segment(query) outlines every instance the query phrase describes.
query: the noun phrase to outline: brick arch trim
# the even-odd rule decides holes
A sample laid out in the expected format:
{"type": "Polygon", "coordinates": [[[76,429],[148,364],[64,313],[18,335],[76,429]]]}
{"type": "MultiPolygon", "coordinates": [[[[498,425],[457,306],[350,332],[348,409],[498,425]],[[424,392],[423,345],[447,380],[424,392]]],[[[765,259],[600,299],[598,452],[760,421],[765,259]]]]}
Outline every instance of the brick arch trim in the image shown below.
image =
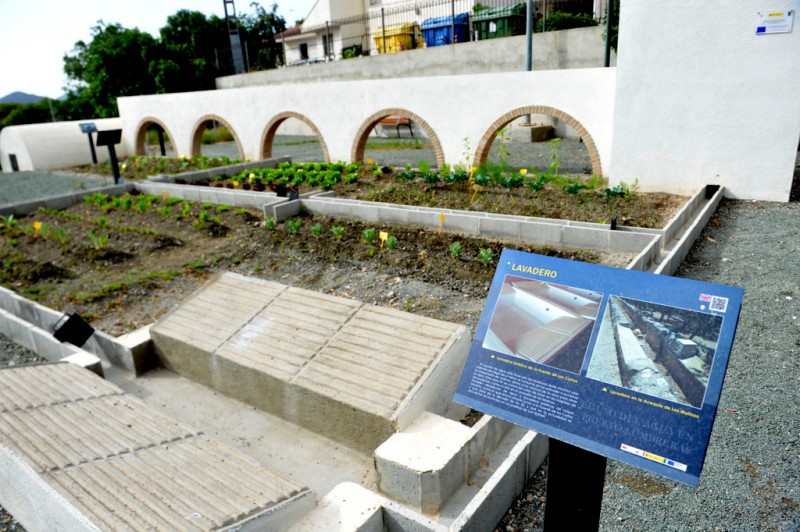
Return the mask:
{"type": "Polygon", "coordinates": [[[193,127],[191,150],[191,156],[201,155],[201,149],[203,129],[202,126],[209,121],[217,121],[230,131],[236,144],[239,154],[240,160],[244,160],[244,151],[240,140],[236,132],[227,121],[217,115],[212,114],[208,114],[202,116],[195,124],[193,127]]]}
{"type": "Polygon", "coordinates": [[[375,126],[380,120],[389,116],[398,116],[409,119],[417,123],[420,127],[427,135],[433,147],[435,154],[437,166],[441,167],[445,164],[444,155],[440,141],[433,130],[426,121],[414,113],[405,109],[399,108],[387,108],[374,113],[363,122],[356,135],[351,151],[351,161],[356,162],[363,162],[365,150],[369,134],[375,126]]]}
{"type": "Polygon", "coordinates": [[[572,127],[582,139],[590,157],[592,168],[592,173],[597,176],[603,176],[599,153],[593,139],[583,125],[570,115],[560,110],[547,106],[525,106],[511,111],[498,118],[486,131],[481,138],[475,153],[474,165],[478,166],[486,162],[494,139],[498,131],[515,119],[528,114],[545,114],[562,120],[572,127]]]}
{"type": "Polygon", "coordinates": [[[287,119],[292,118],[299,120],[307,125],[313,132],[318,139],[323,153],[323,158],[325,162],[329,162],[329,154],[327,145],[320,131],[314,123],[305,116],[299,113],[290,111],[278,114],[268,123],[262,135],[261,140],[259,145],[260,149],[259,158],[264,159],[268,158],[272,156],[272,148],[275,136],[280,125],[287,119]]]}
{"type": "Polygon", "coordinates": [[[140,121],[136,128],[136,133],[134,151],[134,155],[141,156],[145,155],[145,151],[146,133],[150,124],[155,124],[167,133],[167,136],[173,144],[173,150],[175,149],[175,145],[173,141],[174,138],[171,133],[161,120],[151,116],[148,116],[140,121]]]}

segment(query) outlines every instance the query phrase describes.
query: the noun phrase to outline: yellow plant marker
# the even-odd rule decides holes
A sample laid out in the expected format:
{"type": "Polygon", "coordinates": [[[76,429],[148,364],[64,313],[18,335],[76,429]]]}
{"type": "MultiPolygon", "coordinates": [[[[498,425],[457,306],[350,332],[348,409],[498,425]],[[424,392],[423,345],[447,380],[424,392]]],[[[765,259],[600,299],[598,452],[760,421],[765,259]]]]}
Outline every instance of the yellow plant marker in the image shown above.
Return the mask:
{"type": "Polygon", "coordinates": [[[472,188],[473,188],[474,192],[469,203],[471,206],[474,201],[478,193],[484,189],[484,187],[480,185],[476,184],[474,184],[472,188]]]}
{"type": "Polygon", "coordinates": [[[519,171],[520,175],[526,175],[528,173],[528,169],[526,168],[521,168],[519,171]]]}
{"type": "Polygon", "coordinates": [[[372,164],[373,162],[374,161],[370,158],[367,158],[366,161],[367,164],[372,164]]]}
{"type": "Polygon", "coordinates": [[[445,215],[444,213],[440,213],[440,220],[438,232],[441,234],[443,230],[443,224],[445,219],[445,215]]]}
{"type": "Polygon", "coordinates": [[[234,188],[238,188],[239,186],[239,182],[234,180],[235,181],[232,181],[233,186],[234,188]]]}
{"type": "Polygon", "coordinates": [[[42,223],[39,221],[34,221],[33,225],[34,231],[34,237],[38,236],[42,226],[42,223]]]}
{"type": "Polygon", "coordinates": [[[382,250],[385,241],[387,240],[389,236],[388,232],[381,231],[380,233],[379,231],[379,237],[381,241],[381,245],[380,247],[382,250]]]}
{"type": "Polygon", "coordinates": [[[169,194],[168,190],[164,190],[163,189],[162,194],[164,197],[168,197],[169,195],[169,194]]]}

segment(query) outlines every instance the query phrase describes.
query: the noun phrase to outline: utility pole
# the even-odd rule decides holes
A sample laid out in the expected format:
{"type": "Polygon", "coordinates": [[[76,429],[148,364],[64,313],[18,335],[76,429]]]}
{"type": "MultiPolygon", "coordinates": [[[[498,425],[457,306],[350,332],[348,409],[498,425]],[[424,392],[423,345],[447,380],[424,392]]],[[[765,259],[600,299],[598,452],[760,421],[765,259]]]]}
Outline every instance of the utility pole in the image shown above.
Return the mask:
{"type": "Polygon", "coordinates": [[[235,8],[233,0],[223,0],[224,6],[225,18],[229,33],[234,70],[237,75],[245,72],[244,59],[243,59],[241,43],[239,34],[235,8]],[[229,15],[228,7],[229,3],[231,11],[229,15]]]}

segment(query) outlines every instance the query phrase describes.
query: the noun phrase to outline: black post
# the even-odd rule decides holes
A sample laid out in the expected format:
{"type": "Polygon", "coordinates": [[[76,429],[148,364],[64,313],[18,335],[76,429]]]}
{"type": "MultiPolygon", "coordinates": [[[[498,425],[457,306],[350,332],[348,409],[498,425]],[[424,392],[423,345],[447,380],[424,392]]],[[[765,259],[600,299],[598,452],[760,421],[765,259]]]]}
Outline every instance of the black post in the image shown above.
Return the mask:
{"type": "Polygon", "coordinates": [[[454,44],[456,42],[455,23],[455,0],[451,0],[451,44],[454,44]]]}
{"type": "Polygon", "coordinates": [[[163,133],[164,133],[163,129],[160,127],[158,127],[157,130],[158,137],[161,154],[162,156],[166,156],[166,153],[164,137],[163,133]]]}
{"type": "Polygon", "coordinates": [[[93,136],[92,132],[88,132],[87,135],[89,140],[89,144],[91,152],[92,158],[94,164],[97,164],[97,160],[96,153],[94,146],[93,136]]]}
{"type": "Polygon", "coordinates": [[[383,7],[381,7],[381,11],[382,35],[383,54],[386,54],[386,35],[385,31],[386,27],[385,18],[385,12],[383,7]]]}
{"type": "Polygon", "coordinates": [[[607,458],[550,437],[549,444],[549,459],[544,524],[544,530],[548,532],[566,530],[573,532],[598,531],[607,458]]]}
{"type": "Polygon", "coordinates": [[[111,144],[106,147],[108,147],[110,160],[112,167],[114,178],[114,183],[119,185],[120,179],[120,172],[117,157],[115,151],[114,145],[111,144]]]}
{"type": "Polygon", "coordinates": [[[605,53],[604,66],[609,68],[610,64],[611,46],[612,16],[612,10],[613,0],[607,0],[606,20],[605,41],[605,53]]]}

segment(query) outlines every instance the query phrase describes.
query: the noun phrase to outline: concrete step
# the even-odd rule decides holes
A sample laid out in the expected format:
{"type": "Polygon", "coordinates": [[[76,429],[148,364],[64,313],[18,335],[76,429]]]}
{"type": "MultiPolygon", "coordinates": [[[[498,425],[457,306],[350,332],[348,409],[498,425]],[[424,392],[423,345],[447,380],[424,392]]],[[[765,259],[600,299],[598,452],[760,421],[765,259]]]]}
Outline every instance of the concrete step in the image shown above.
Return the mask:
{"type": "Polygon", "coordinates": [[[165,415],[90,372],[70,364],[60,363],[0,369],[0,501],[28,530],[140,530],[214,530],[254,520],[265,526],[294,520],[314,506],[312,492],[289,481],[236,450],[207,437],[191,427],[165,415]]]}
{"type": "Polygon", "coordinates": [[[369,453],[395,432],[409,425],[422,411],[444,414],[450,405],[456,383],[452,376],[459,372],[469,348],[469,331],[463,326],[341,298],[225,272],[211,281],[151,328],[150,335],[164,367],[350,447],[369,453]]]}

